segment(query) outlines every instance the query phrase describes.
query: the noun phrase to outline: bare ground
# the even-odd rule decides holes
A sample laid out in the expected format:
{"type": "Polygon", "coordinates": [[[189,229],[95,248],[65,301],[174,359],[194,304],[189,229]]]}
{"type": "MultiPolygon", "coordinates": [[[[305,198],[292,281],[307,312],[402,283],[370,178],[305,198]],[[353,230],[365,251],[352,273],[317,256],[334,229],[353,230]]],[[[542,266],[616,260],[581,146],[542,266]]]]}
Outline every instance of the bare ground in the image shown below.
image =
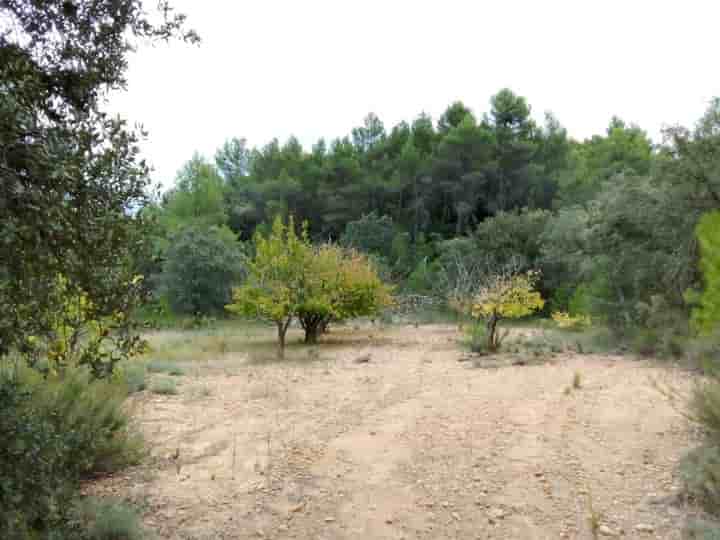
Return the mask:
{"type": "Polygon", "coordinates": [[[181,394],[173,396],[142,395],[136,409],[152,449],[153,465],[103,482],[94,487],[144,502],[146,524],[162,538],[428,539],[500,539],[593,538],[593,516],[598,536],[678,539],[686,510],[672,495],[680,488],[673,468],[692,442],[688,424],[657,390],[653,381],[669,381],[678,388],[688,388],[688,374],[629,358],[565,353],[540,364],[483,369],[458,360],[462,355],[454,327],[434,326],[391,328],[382,332],[364,329],[332,336],[333,343],[299,351],[287,362],[257,362],[250,354],[224,353],[201,374],[182,377],[181,394]],[[581,374],[582,388],[566,392],[576,372],[581,374]],[[372,355],[368,364],[354,361],[365,353],[372,355]]]}

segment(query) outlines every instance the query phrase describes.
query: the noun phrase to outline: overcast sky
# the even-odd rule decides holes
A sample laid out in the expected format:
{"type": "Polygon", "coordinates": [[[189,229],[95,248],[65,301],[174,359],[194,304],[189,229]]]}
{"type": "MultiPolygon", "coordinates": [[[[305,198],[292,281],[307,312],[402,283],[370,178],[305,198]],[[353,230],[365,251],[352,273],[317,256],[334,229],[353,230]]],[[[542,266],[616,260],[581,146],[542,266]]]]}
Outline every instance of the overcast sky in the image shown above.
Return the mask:
{"type": "Polygon", "coordinates": [[[149,130],[149,139],[143,146],[145,156],[156,169],[153,178],[168,187],[182,164],[196,151],[209,156],[230,136],[246,137],[251,146],[261,146],[276,136],[282,141],[294,133],[307,148],[320,137],[332,138],[348,134],[371,111],[376,113],[388,128],[425,110],[435,121],[451,101],[461,100],[479,115],[488,110],[489,97],[505,86],[528,99],[538,120],[550,109],[576,139],[603,132],[613,114],[642,126],[656,140],[663,125],[679,123],[691,126],[713,96],[720,96],[720,72],[718,68],[720,5],[719,0],[477,0],[473,1],[371,0],[172,0],[204,40],[198,48],[173,42],[168,45],[142,46],[130,59],[128,92],[113,97],[108,107],[149,130]]]}

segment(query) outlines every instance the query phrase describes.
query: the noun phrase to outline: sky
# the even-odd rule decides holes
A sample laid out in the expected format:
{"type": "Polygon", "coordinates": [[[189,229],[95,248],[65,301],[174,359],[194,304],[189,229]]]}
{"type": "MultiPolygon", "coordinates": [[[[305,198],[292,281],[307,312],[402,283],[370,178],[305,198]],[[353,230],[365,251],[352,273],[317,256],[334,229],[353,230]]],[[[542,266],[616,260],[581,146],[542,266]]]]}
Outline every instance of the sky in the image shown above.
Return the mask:
{"type": "Polygon", "coordinates": [[[307,149],[320,137],[330,139],[349,134],[370,111],[376,113],[388,129],[401,120],[411,121],[423,110],[436,120],[451,102],[461,100],[478,115],[489,110],[489,98],[504,86],[527,98],[538,121],[551,110],[574,138],[581,139],[604,132],[613,114],[640,126],[659,142],[661,127],[677,124],[690,126],[701,116],[712,96],[720,96],[720,73],[718,69],[720,2],[716,0],[433,0],[172,0],[172,5],[188,15],[188,26],[197,30],[203,41],[198,47],[175,41],[165,44],[140,44],[129,60],[128,91],[111,96],[107,109],[141,125],[150,133],[142,145],[143,155],[154,168],[153,179],[166,187],[173,184],[176,172],[196,151],[211,158],[222,142],[234,136],[246,138],[250,146],[262,146],[276,136],[281,142],[294,134],[307,149]]]}

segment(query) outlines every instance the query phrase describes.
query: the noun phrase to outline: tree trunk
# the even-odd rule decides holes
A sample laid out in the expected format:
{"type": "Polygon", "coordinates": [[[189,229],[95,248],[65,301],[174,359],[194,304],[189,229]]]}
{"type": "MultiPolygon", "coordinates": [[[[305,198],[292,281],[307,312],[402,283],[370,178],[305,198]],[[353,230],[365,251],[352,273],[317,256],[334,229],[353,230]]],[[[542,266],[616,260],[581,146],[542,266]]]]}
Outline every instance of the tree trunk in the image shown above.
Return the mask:
{"type": "Polygon", "coordinates": [[[321,332],[320,322],[316,322],[305,327],[305,344],[316,344],[318,340],[319,335],[321,332]]]}
{"type": "Polygon", "coordinates": [[[285,343],[286,333],[290,323],[286,324],[283,320],[283,322],[278,323],[278,332],[279,348],[278,355],[280,359],[284,359],[285,347],[285,343]]]}
{"type": "Polygon", "coordinates": [[[487,324],[488,342],[488,348],[489,352],[496,352],[498,346],[497,341],[497,327],[498,317],[494,312],[490,317],[487,324]]]}

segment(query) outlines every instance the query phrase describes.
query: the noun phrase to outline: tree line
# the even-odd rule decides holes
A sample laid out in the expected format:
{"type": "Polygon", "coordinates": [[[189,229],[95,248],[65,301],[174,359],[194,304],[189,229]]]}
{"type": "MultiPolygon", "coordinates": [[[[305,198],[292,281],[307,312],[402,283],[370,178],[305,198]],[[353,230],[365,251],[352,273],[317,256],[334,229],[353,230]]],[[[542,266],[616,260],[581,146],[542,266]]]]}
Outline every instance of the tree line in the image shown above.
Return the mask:
{"type": "MultiPolygon", "coordinates": [[[[143,269],[155,285],[159,298],[165,290],[170,305],[187,313],[219,313],[229,300],[231,275],[224,281],[193,264],[223,267],[222,259],[251,254],[253,234],[267,231],[275,217],[307,224],[307,234],[316,242],[334,242],[367,252],[386,278],[399,285],[399,290],[445,295],[463,288],[463,278],[512,267],[518,272],[540,270],[540,288],[550,310],[592,315],[620,333],[652,329],[663,334],[663,346],[671,350],[673,341],[690,331],[688,324],[696,292],[703,290],[696,227],[702,215],[720,209],[720,180],[717,173],[720,144],[720,100],[713,100],[694,128],[674,127],[664,130],[662,142],[656,143],[639,127],[613,117],[605,133],[580,141],[573,139],[551,113],[540,126],[532,119],[529,101],[507,88],[491,97],[488,112],[478,116],[461,102],[452,103],[436,121],[425,114],[387,129],[379,117],[370,113],[349,135],[326,142],[323,138],[306,151],[294,136],[281,144],[276,138],[260,148],[250,148],[242,137],[228,139],[211,159],[196,154],[180,169],[174,186],[144,212],[155,219],[154,256],[143,269]],[[182,303],[191,281],[197,285],[197,300],[182,303]],[[213,297],[208,290],[224,284],[213,297]],[[215,256],[205,253],[216,245],[215,256]]],[[[650,342],[659,336],[647,332],[636,338],[650,342]]]]}

